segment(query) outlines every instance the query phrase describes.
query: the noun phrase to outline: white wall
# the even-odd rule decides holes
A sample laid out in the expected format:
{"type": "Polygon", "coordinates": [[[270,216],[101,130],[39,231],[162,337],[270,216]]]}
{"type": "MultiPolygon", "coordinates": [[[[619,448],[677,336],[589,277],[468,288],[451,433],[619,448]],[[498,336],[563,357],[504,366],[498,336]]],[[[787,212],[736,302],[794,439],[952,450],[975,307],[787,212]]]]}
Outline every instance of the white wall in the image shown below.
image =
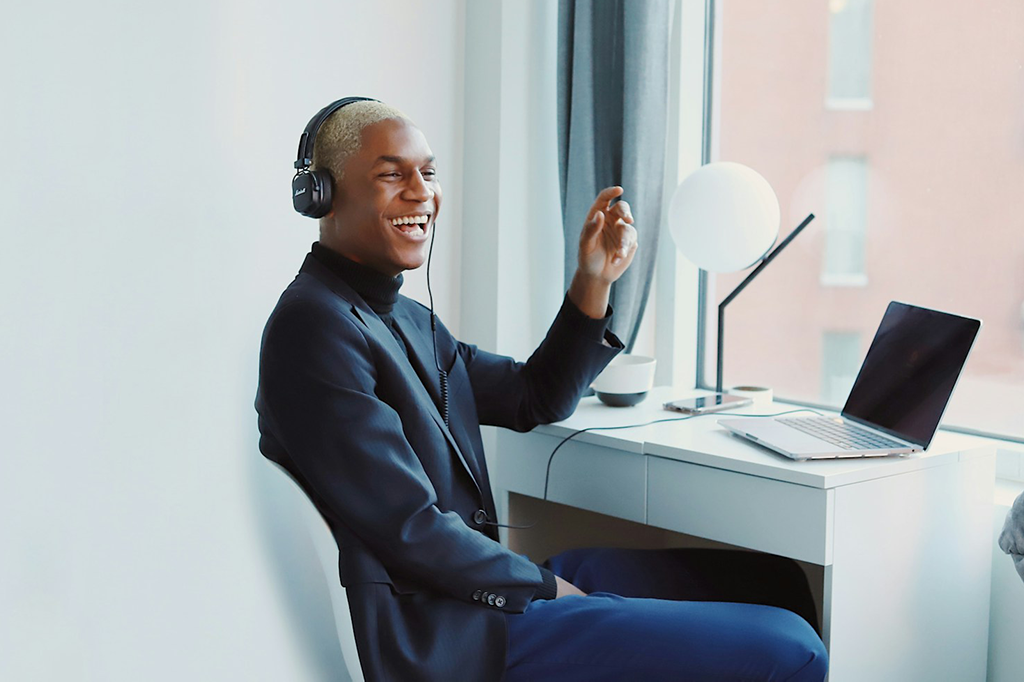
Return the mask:
{"type": "MultiPolygon", "coordinates": [[[[316,223],[291,212],[288,189],[299,133],[312,114],[337,96],[372,95],[399,106],[421,125],[438,156],[446,195],[433,270],[436,306],[454,332],[459,328],[461,200],[464,0],[370,2],[318,0],[299,4],[229,0],[164,3],[43,1],[8,5],[0,26],[0,141],[4,162],[0,177],[0,317],[0,396],[4,450],[0,492],[0,680],[338,679],[339,661],[329,607],[320,598],[323,577],[304,536],[296,533],[281,477],[259,456],[253,407],[259,337],[265,319],[316,235],[316,223]]],[[[404,292],[426,300],[422,272],[410,275],[404,292]]]]}
{"type": "Polygon", "coordinates": [[[563,294],[563,243],[557,158],[555,68],[557,4],[543,0],[517,0],[513,2],[471,2],[466,11],[466,123],[464,216],[468,229],[464,232],[462,268],[464,339],[488,349],[525,359],[543,338],[560,305],[563,294]]]}

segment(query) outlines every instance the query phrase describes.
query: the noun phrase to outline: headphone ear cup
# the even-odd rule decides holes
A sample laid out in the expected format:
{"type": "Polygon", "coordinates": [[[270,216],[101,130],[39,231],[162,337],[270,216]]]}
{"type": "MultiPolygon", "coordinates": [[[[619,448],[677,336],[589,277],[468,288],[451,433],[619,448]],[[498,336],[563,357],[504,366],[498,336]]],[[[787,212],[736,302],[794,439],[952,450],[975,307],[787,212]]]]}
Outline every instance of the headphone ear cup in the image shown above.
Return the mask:
{"type": "Polygon", "coordinates": [[[310,173],[315,176],[316,190],[314,197],[316,205],[312,207],[312,212],[311,217],[318,218],[325,216],[331,211],[333,203],[333,177],[330,171],[318,169],[310,173]]]}
{"type": "Polygon", "coordinates": [[[323,170],[301,171],[295,175],[292,182],[293,206],[296,211],[305,216],[313,218],[319,218],[328,214],[332,208],[333,192],[333,179],[329,171],[323,170]]]}
{"type": "Polygon", "coordinates": [[[312,217],[312,210],[315,204],[315,195],[317,194],[316,181],[312,174],[307,171],[297,173],[293,178],[292,183],[292,195],[294,209],[302,215],[312,217]]]}

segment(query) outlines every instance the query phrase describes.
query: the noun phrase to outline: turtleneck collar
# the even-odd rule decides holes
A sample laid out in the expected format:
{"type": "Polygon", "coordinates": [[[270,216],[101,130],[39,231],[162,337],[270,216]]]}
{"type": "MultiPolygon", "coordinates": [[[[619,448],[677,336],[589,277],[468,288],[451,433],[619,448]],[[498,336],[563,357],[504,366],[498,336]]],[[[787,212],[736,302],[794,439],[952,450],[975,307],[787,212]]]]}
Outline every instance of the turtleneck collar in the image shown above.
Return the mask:
{"type": "Polygon", "coordinates": [[[405,280],[401,273],[395,277],[391,277],[365,265],[356,262],[324,246],[316,241],[312,246],[312,255],[358,293],[378,316],[389,316],[397,299],[399,290],[405,280]]]}

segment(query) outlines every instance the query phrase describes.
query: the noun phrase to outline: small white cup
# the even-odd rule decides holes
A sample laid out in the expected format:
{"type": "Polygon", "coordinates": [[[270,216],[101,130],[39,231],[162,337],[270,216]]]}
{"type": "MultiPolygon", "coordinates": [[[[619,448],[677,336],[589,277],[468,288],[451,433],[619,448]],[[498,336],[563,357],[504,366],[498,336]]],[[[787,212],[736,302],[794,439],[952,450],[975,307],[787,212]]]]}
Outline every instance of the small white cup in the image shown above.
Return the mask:
{"type": "Polygon", "coordinates": [[[728,393],[735,396],[746,397],[752,399],[752,407],[760,409],[769,409],[773,400],[773,390],[767,387],[753,386],[736,386],[729,389],[728,393]]]}
{"type": "Polygon", "coordinates": [[[648,391],[653,387],[656,364],[656,359],[647,356],[620,354],[613,359],[592,383],[592,387],[601,401],[610,406],[629,406],[637,404],[645,398],[648,391]]]}

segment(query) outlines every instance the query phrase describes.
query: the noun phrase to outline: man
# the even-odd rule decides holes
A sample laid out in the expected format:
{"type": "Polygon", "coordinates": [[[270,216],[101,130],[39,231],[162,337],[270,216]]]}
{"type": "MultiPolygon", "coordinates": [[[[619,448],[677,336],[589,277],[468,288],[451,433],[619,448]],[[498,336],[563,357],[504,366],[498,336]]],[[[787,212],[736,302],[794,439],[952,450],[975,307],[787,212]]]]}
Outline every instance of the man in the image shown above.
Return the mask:
{"type": "MultiPolygon", "coordinates": [[[[339,546],[342,581],[347,588],[361,666],[369,680],[620,679],[626,669],[636,680],[685,675],[675,620],[684,602],[586,595],[564,577],[590,567],[609,581],[633,571],[623,566],[636,555],[612,554],[605,560],[576,552],[558,556],[550,571],[504,548],[498,541],[495,509],[479,431],[481,423],[523,430],[571,415],[584,389],[623,345],[607,328],[609,288],[629,266],[637,247],[636,230],[620,187],[607,188],[594,200],[581,236],[577,272],[546,338],[525,364],[456,341],[424,307],[398,294],[403,271],[423,265],[442,199],[434,156],[421,132],[400,112],[377,101],[360,101],[339,108],[315,131],[314,167],[332,173],[331,210],[320,219],[320,238],[270,317],[263,338],[257,406],[263,454],[289,470],[328,520],[339,546]],[[615,648],[614,641],[631,643],[646,621],[670,625],[665,648],[615,648]],[[615,661],[595,664],[593,657],[615,649],[615,661]],[[603,617],[620,620],[613,628],[594,624],[603,617]],[[571,608],[539,608],[559,603],[571,608]]],[[[809,625],[793,613],[765,606],[731,605],[764,611],[729,611],[707,626],[711,632],[730,630],[737,618],[767,653],[736,675],[769,668],[800,679],[818,679],[824,652],[809,625]]],[[[747,640],[730,635],[717,658],[692,670],[712,670],[747,640]]],[[[693,608],[684,617],[698,630],[710,621],[693,608]]],[[[642,562],[643,571],[665,563],[642,562]]]]}

